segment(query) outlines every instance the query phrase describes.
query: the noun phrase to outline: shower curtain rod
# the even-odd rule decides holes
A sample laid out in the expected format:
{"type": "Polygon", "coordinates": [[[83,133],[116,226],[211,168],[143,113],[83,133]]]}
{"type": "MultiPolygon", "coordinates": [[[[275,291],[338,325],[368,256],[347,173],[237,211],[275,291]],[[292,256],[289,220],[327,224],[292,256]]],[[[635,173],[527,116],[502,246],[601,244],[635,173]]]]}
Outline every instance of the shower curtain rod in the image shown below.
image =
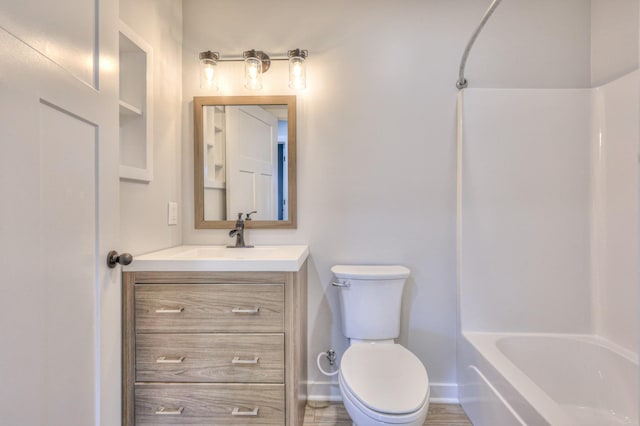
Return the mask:
{"type": "Polygon", "coordinates": [[[461,89],[468,87],[468,81],[465,79],[464,74],[467,59],[471,49],[476,39],[486,23],[494,11],[502,0],[493,0],[489,7],[482,18],[480,23],[468,42],[461,59],[459,70],[459,77],[456,83],[456,88],[461,89]]]}

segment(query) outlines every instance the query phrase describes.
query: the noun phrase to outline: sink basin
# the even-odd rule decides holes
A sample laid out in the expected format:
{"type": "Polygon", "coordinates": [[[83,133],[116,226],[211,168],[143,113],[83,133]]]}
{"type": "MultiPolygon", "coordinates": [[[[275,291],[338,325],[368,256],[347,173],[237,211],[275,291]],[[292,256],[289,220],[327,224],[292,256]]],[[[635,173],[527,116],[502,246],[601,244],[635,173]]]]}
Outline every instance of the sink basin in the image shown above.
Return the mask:
{"type": "Polygon", "coordinates": [[[298,271],[308,256],[309,252],[307,245],[260,246],[250,248],[228,248],[224,246],[197,246],[185,245],[134,257],[134,261],[129,265],[123,267],[123,271],[298,271]]]}

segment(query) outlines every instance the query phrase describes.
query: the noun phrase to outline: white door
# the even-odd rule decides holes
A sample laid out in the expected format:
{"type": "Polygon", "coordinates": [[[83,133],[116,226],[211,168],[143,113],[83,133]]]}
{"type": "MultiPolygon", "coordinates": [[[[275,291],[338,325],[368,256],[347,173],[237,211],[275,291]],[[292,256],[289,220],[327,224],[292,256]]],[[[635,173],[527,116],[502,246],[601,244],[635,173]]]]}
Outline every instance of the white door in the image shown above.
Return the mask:
{"type": "Polygon", "coordinates": [[[258,106],[252,105],[227,107],[226,123],[227,139],[226,143],[227,179],[227,216],[228,220],[234,220],[239,212],[247,213],[255,210],[259,212],[251,217],[260,220],[277,220],[277,121],[276,117],[258,106]]]}
{"type": "Polygon", "coordinates": [[[35,0],[4,1],[0,11],[0,271],[0,343],[0,424],[32,426],[80,426],[120,424],[120,269],[107,269],[105,260],[108,250],[117,247],[119,233],[117,88],[117,2],[102,0],[68,0],[52,3],[35,0]]]}

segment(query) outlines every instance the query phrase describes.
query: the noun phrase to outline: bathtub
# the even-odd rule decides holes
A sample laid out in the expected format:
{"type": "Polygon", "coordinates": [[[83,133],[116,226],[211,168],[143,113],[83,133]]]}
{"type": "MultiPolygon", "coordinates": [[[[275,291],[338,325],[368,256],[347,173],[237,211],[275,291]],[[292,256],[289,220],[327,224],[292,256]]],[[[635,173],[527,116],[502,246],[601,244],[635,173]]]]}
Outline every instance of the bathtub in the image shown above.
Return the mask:
{"type": "Polygon", "coordinates": [[[526,334],[463,332],[459,344],[458,353],[459,397],[461,403],[475,426],[539,425],[580,426],[638,425],[638,356],[599,337],[587,335],[547,334],[526,334]]]}

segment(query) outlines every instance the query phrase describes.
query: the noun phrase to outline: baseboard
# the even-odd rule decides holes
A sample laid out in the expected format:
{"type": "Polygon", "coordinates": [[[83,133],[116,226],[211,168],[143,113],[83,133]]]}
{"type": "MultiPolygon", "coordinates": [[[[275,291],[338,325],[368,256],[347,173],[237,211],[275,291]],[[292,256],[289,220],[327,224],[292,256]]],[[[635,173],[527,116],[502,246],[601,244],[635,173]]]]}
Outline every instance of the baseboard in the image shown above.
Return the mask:
{"type": "Polygon", "coordinates": [[[341,395],[337,381],[336,382],[324,381],[318,381],[316,382],[307,382],[307,399],[311,401],[323,401],[338,402],[342,401],[341,395]]]}
{"type": "MultiPolygon", "coordinates": [[[[342,399],[337,382],[323,381],[316,382],[307,382],[308,401],[322,401],[337,402],[342,401],[342,399]]],[[[458,404],[458,388],[456,383],[430,383],[430,402],[434,403],[449,404],[458,404]]]]}
{"type": "Polygon", "coordinates": [[[458,387],[456,383],[430,383],[430,402],[436,403],[449,404],[459,404],[458,395],[458,387]]]}

